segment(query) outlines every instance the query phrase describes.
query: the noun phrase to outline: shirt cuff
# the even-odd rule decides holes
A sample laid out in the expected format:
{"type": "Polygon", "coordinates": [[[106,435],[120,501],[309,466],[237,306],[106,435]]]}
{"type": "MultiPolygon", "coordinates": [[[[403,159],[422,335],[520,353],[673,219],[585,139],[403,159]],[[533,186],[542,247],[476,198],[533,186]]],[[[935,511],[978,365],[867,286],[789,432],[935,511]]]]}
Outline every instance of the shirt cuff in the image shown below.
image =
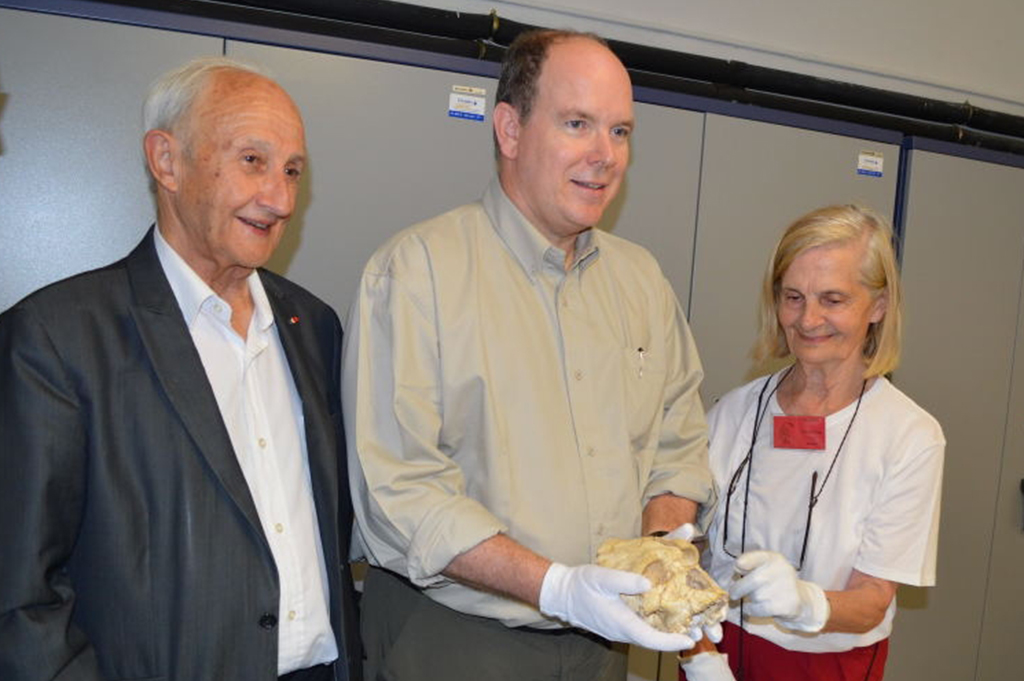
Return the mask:
{"type": "Polygon", "coordinates": [[[454,558],[493,536],[509,531],[507,527],[477,501],[466,497],[461,497],[440,509],[435,508],[424,517],[411,540],[408,556],[408,578],[419,587],[435,586],[450,581],[441,574],[454,558]]]}

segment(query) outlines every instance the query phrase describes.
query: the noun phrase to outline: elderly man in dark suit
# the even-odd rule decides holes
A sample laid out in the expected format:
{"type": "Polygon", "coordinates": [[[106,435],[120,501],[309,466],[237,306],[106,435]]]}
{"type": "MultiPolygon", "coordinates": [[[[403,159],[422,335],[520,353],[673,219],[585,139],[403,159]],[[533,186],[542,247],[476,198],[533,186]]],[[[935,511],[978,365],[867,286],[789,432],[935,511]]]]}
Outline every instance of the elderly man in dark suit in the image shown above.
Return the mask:
{"type": "Polygon", "coordinates": [[[146,103],[145,157],[156,188],[157,224],[126,259],[39,290],[0,316],[0,584],[0,679],[161,679],[187,681],[358,679],[360,662],[351,577],[346,562],[352,516],[347,490],[339,388],[340,325],[334,312],[304,289],[260,268],[275,250],[293,210],[306,155],[302,121],[296,105],[276,83],[246,66],[213,57],[190,63],[156,82],[146,103]]]}

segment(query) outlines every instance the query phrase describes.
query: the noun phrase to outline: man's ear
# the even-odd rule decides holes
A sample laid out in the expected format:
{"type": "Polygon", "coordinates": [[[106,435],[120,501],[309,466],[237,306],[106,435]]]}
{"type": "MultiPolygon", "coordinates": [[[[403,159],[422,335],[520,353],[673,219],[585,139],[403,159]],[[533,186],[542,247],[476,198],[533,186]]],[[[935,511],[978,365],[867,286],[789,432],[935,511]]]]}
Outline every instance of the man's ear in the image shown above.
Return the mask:
{"type": "Polygon", "coordinates": [[[518,154],[518,144],[521,127],[520,115],[516,109],[506,102],[499,102],[495,107],[493,113],[494,131],[500,153],[504,158],[515,159],[518,154]]]}
{"type": "Polygon", "coordinates": [[[157,184],[167,190],[173,192],[178,189],[179,155],[179,143],[169,132],[155,129],[147,132],[143,138],[144,153],[149,171],[157,184]]]}

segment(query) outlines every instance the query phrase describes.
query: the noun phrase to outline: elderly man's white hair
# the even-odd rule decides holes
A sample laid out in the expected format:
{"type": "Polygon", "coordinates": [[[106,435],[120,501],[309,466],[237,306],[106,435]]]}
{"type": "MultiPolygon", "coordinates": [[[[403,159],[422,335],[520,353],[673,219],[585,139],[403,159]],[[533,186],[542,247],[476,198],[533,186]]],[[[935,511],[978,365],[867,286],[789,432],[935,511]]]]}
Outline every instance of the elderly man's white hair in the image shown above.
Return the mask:
{"type": "Polygon", "coordinates": [[[223,70],[246,72],[266,78],[271,78],[268,74],[257,66],[225,57],[209,56],[195,59],[161,76],[151,86],[143,107],[143,123],[145,131],[156,129],[183,134],[187,132],[176,128],[213,75],[223,70]]]}

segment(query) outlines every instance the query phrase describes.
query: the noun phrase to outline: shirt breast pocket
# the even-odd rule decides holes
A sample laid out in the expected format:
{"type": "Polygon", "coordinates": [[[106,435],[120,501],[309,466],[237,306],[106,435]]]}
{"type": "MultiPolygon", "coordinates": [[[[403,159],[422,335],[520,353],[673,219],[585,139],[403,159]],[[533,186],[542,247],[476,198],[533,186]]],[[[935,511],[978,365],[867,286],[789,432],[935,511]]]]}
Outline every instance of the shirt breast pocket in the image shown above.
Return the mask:
{"type": "Polygon", "coordinates": [[[664,359],[661,353],[646,347],[640,347],[625,349],[624,392],[625,410],[629,438],[634,452],[639,452],[657,445],[658,435],[662,417],[666,374],[664,359]]]}

